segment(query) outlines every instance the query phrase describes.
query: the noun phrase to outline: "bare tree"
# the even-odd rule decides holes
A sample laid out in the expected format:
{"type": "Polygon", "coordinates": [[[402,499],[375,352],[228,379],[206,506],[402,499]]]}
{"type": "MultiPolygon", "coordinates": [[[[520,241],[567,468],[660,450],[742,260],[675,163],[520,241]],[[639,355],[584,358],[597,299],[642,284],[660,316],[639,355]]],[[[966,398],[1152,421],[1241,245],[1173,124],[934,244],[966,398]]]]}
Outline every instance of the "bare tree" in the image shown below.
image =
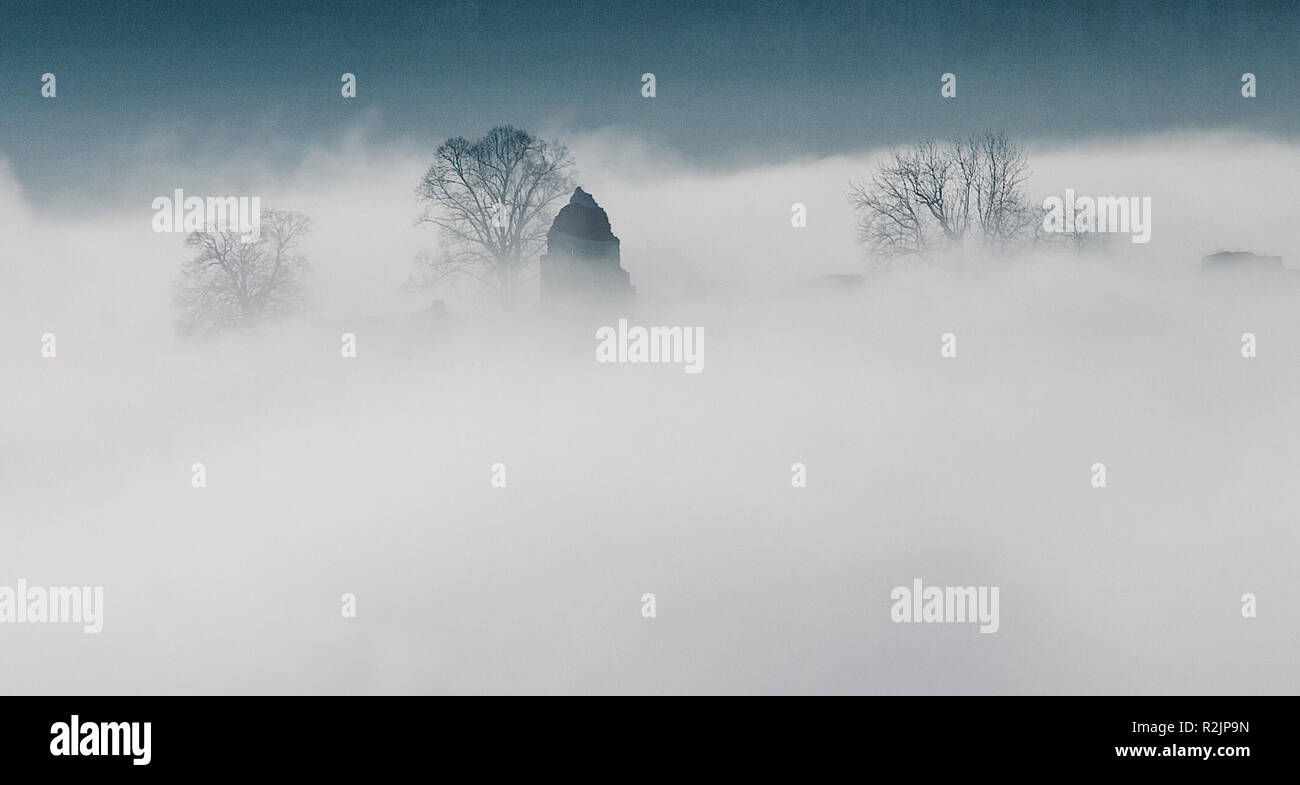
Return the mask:
{"type": "Polygon", "coordinates": [[[284,316],[300,304],[304,291],[302,280],[310,265],[298,249],[298,241],[310,229],[311,221],[305,215],[263,208],[260,214],[260,232],[253,242],[243,242],[241,229],[190,233],[185,244],[198,250],[196,256],[183,264],[174,299],[181,313],[177,327],[182,334],[209,334],[236,327],[256,325],[265,320],[284,316]]]}
{"type": "Polygon", "coordinates": [[[972,238],[984,249],[1006,250],[1027,237],[1034,218],[1023,193],[1029,172],[1023,149],[1000,133],[988,133],[944,144],[928,140],[907,151],[892,151],[890,160],[881,163],[871,180],[850,182],[850,204],[859,211],[859,239],[873,256],[888,258],[906,256],[924,257],[934,252],[964,247],[972,238]]]}
{"type": "Polygon", "coordinates": [[[925,208],[942,234],[944,242],[958,246],[962,244],[969,226],[970,184],[971,172],[959,146],[942,146],[932,141],[925,141],[910,154],[902,157],[903,172],[913,191],[913,195],[925,208]]]}
{"type": "Polygon", "coordinates": [[[981,240],[985,248],[1004,252],[1028,237],[1036,218],[1026,198],[1025,191],[1030,172],[1023,148],[999,132],[971,138],[967,145],[976,159],[974,193],[976,201],[981,240]]]}
{"type": "MultiPolygon", "coordinates": [[[[1072,248],[1080,254],[1109,246],[1110,234],[1076,229],[1072,231],[1048,231],[1044,225],[1044,220],[1049,212],[1048,208],[1040,207],[1035,216],[1035,225],[1033,229],[1033,242],[1035,246],[1072,248]]],[[[1072,226],[1083,226],[1084,204],[1077,204],[1072,226]]]]}
{"type": "Polygon", "coordinates": [[[477,141],[454,136],[440,145],[416,192],[426,208],[418,222],[432,224],[441,231],[439,250],[416,257],[417,271],[408,284],[414,288],[429,288],[455,276],[469,276],[493,290],[507,307],[513,306],[526,273],[542,252],[556,201],[573,190],[573,162],[562,144],[540,140],[523,130],[498,125],[477,141]]]}
{"type": "Polygon", "coordinates": [[[852,182],[849,197],[852,207],[863,212],[858,224],[858,237],[871,255],[885,259],[913,255],[924,255],[931,246],[929,227],[924,206],[914,195],[914,188],[908,162],[903,154],[895,152],[893,163],[881,163],[874,178],[869,182],[852,182]]]}

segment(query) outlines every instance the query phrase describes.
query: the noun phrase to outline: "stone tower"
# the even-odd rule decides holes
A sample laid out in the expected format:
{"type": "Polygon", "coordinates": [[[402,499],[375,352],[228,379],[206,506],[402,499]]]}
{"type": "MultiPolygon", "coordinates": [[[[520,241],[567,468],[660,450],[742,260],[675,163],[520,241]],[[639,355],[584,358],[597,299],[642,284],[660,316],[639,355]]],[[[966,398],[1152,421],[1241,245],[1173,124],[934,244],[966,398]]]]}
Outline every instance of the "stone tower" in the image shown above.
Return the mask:
{"type": "Polygon", "coordinates": [[[594,302],[616,302],[630,299],[635,290],[631,285],[629,273],[620,266],[620,241],[612,232],[607,213],[580,186],[574,192],[568,204],[559,211],[547,235],[547,252],[540,260],[540,296],[543,304],[594,302]]]}

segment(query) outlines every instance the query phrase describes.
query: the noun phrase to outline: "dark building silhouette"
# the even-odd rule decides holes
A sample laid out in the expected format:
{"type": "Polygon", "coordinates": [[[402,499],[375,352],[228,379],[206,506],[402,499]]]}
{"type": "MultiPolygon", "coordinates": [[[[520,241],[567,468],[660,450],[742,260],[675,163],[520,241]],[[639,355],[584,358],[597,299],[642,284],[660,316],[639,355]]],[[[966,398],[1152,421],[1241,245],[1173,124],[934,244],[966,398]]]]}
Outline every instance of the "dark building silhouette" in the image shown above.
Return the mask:
{"type": "Polygon", "coordinates": [[[540,296],[543,304],[623,301],[631,298],[635,289],[630,283],[629,273],[620,266],[620,241],[612,232],[607,213],[580,186],[574,192],[568,204],[559,211],[547,236],[547,252],[540,260],[540,296]]]}

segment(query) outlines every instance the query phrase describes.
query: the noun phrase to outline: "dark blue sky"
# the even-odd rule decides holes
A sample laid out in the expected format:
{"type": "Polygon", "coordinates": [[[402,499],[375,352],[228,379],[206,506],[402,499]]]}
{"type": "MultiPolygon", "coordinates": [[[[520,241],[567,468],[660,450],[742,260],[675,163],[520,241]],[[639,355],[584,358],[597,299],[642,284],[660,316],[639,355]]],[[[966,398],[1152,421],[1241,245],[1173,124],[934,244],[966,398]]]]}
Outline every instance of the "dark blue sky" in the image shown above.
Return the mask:
{"type": "Polygon", "coordinates": [[[0,147],[31,194],[40,200],[72,188],[109,187],[117,171],[140,159],[142,140],[159,133],[178,134],[178,148],[157,155],[185,154],[215,161],[254,154],[291,167],[306,144],[334,140],[367,109],[380,117],[374,141],[406,137],[432,146],[449,134],[475,135],[498,123],[576,131],[615,126],[670,144],[701,164],[718,166],[798,153],[824,154],[996,127],[1025,139],[1068,138],[1174,129],[1239,127],[1293,138],[1300,129],[1300,2],[871,2],[426,2],[131,2],[114,6],[85,2],[58,4],[0,0],[0,147]],[[1259,78],[1259,98],[1247,101],[1239,96],[1240,75],[1247,70],[1259,78]],[[356,72],[360,95],[352,102],[339,97],[339,75],[356,72]],[[958,99],[941,100],[939,76],[947,70],[958,74],[958,99]],[[40,98],[40,75],[48,70],[58,77],[58,98],[40,98]],[[640,74],[657,74],[658,98],[640,97],[640,74]]]}

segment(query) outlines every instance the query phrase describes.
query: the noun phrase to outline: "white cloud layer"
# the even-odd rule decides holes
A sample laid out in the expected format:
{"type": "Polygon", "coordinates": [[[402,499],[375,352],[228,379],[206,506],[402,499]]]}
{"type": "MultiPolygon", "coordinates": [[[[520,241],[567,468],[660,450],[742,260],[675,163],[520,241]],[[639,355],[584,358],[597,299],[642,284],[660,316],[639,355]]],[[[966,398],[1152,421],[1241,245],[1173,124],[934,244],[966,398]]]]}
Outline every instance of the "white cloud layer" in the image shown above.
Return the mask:
{"type": "Polygon", "coordinates": [[[646,296],[632,320],[704,327],[705,370],[595,364],[594,324],[550,324],[526,312],[508,320],[466,308],[445,326],[408,318],[427,303],[399,288],[427,234],[414,226],[414,190],[428,154],[411,144],[373,150],[361,134],[307,154],[289,177],[249,169],[204,179],[178,168],[158,193],[241,182],[270,204],[312,215],[313,311],[280,328],[189,347],[172,337],[169,288],[183,255],[182,236],[153,234],[148,200],[66,215],[30,205],[8,172],[0,168],[0,321],[1,583],[104,586],[104,632],[94,637],[60,625],[0,627],[7,651],[0,692],[1296,692],[1300,612],[1288,601],[1300,535],[1296,535],[1300,362],[1292,279],[1204,276],[1199,256],[1225,246],[1300,257],[1290,217],[1297,199],[1298,148],[1247,135],[1184,135],[1031,150],[1033,196],[1078,192],[1153,197],[1152,243],[1116,243],[1108,258],[1039,256],[948,271],[945,267],[878,278],[861,295],[816,299],[788,287],[805,276],[860,269],[846,182],[869,172],[874,153],[723,172],[698,171],[652,145],[598,132],[569,139],[587,187],[608,210],[634,281],[646,296]],[[928,584],[1001,586],[1001,630],[989,636],[962,625],[891,625],[889,591],[919,576],[928,584]],[[341,331],[357,334],[358,358],[339,358],[341,331]],[[790,203],[808,205],[808,229],[790,228],[790,203]],[[790,488],[791,463],[808,464],[808,489],[790,488]],[[939,336],[957,334],[958,358],[939,359],[939,336]],[[1242,593],[1259,595],[1260,618],[1240,617],[1242,593]],[[656,592],[659,618],[640,617],[641,593],[656,592]],[[1091,488],[1089,467],[1106,462],[1110,487],[1091,488]],[[358,618],[340,618],[342,593],[358,595],[358,618]],[[1259,357],[1240,357],[1240,335],[1258,335],[1259,357]],[[57,334],[57,359],[39,356],[43,332],[57,334]],[[490,466],[507,464],[508,488],[490,487],[490,466]],[[190,487],[192,463],[206,463],[208,488],[190,487]],[[702,301],[675,297],[695,281],[712,294],[702,301]]]}

